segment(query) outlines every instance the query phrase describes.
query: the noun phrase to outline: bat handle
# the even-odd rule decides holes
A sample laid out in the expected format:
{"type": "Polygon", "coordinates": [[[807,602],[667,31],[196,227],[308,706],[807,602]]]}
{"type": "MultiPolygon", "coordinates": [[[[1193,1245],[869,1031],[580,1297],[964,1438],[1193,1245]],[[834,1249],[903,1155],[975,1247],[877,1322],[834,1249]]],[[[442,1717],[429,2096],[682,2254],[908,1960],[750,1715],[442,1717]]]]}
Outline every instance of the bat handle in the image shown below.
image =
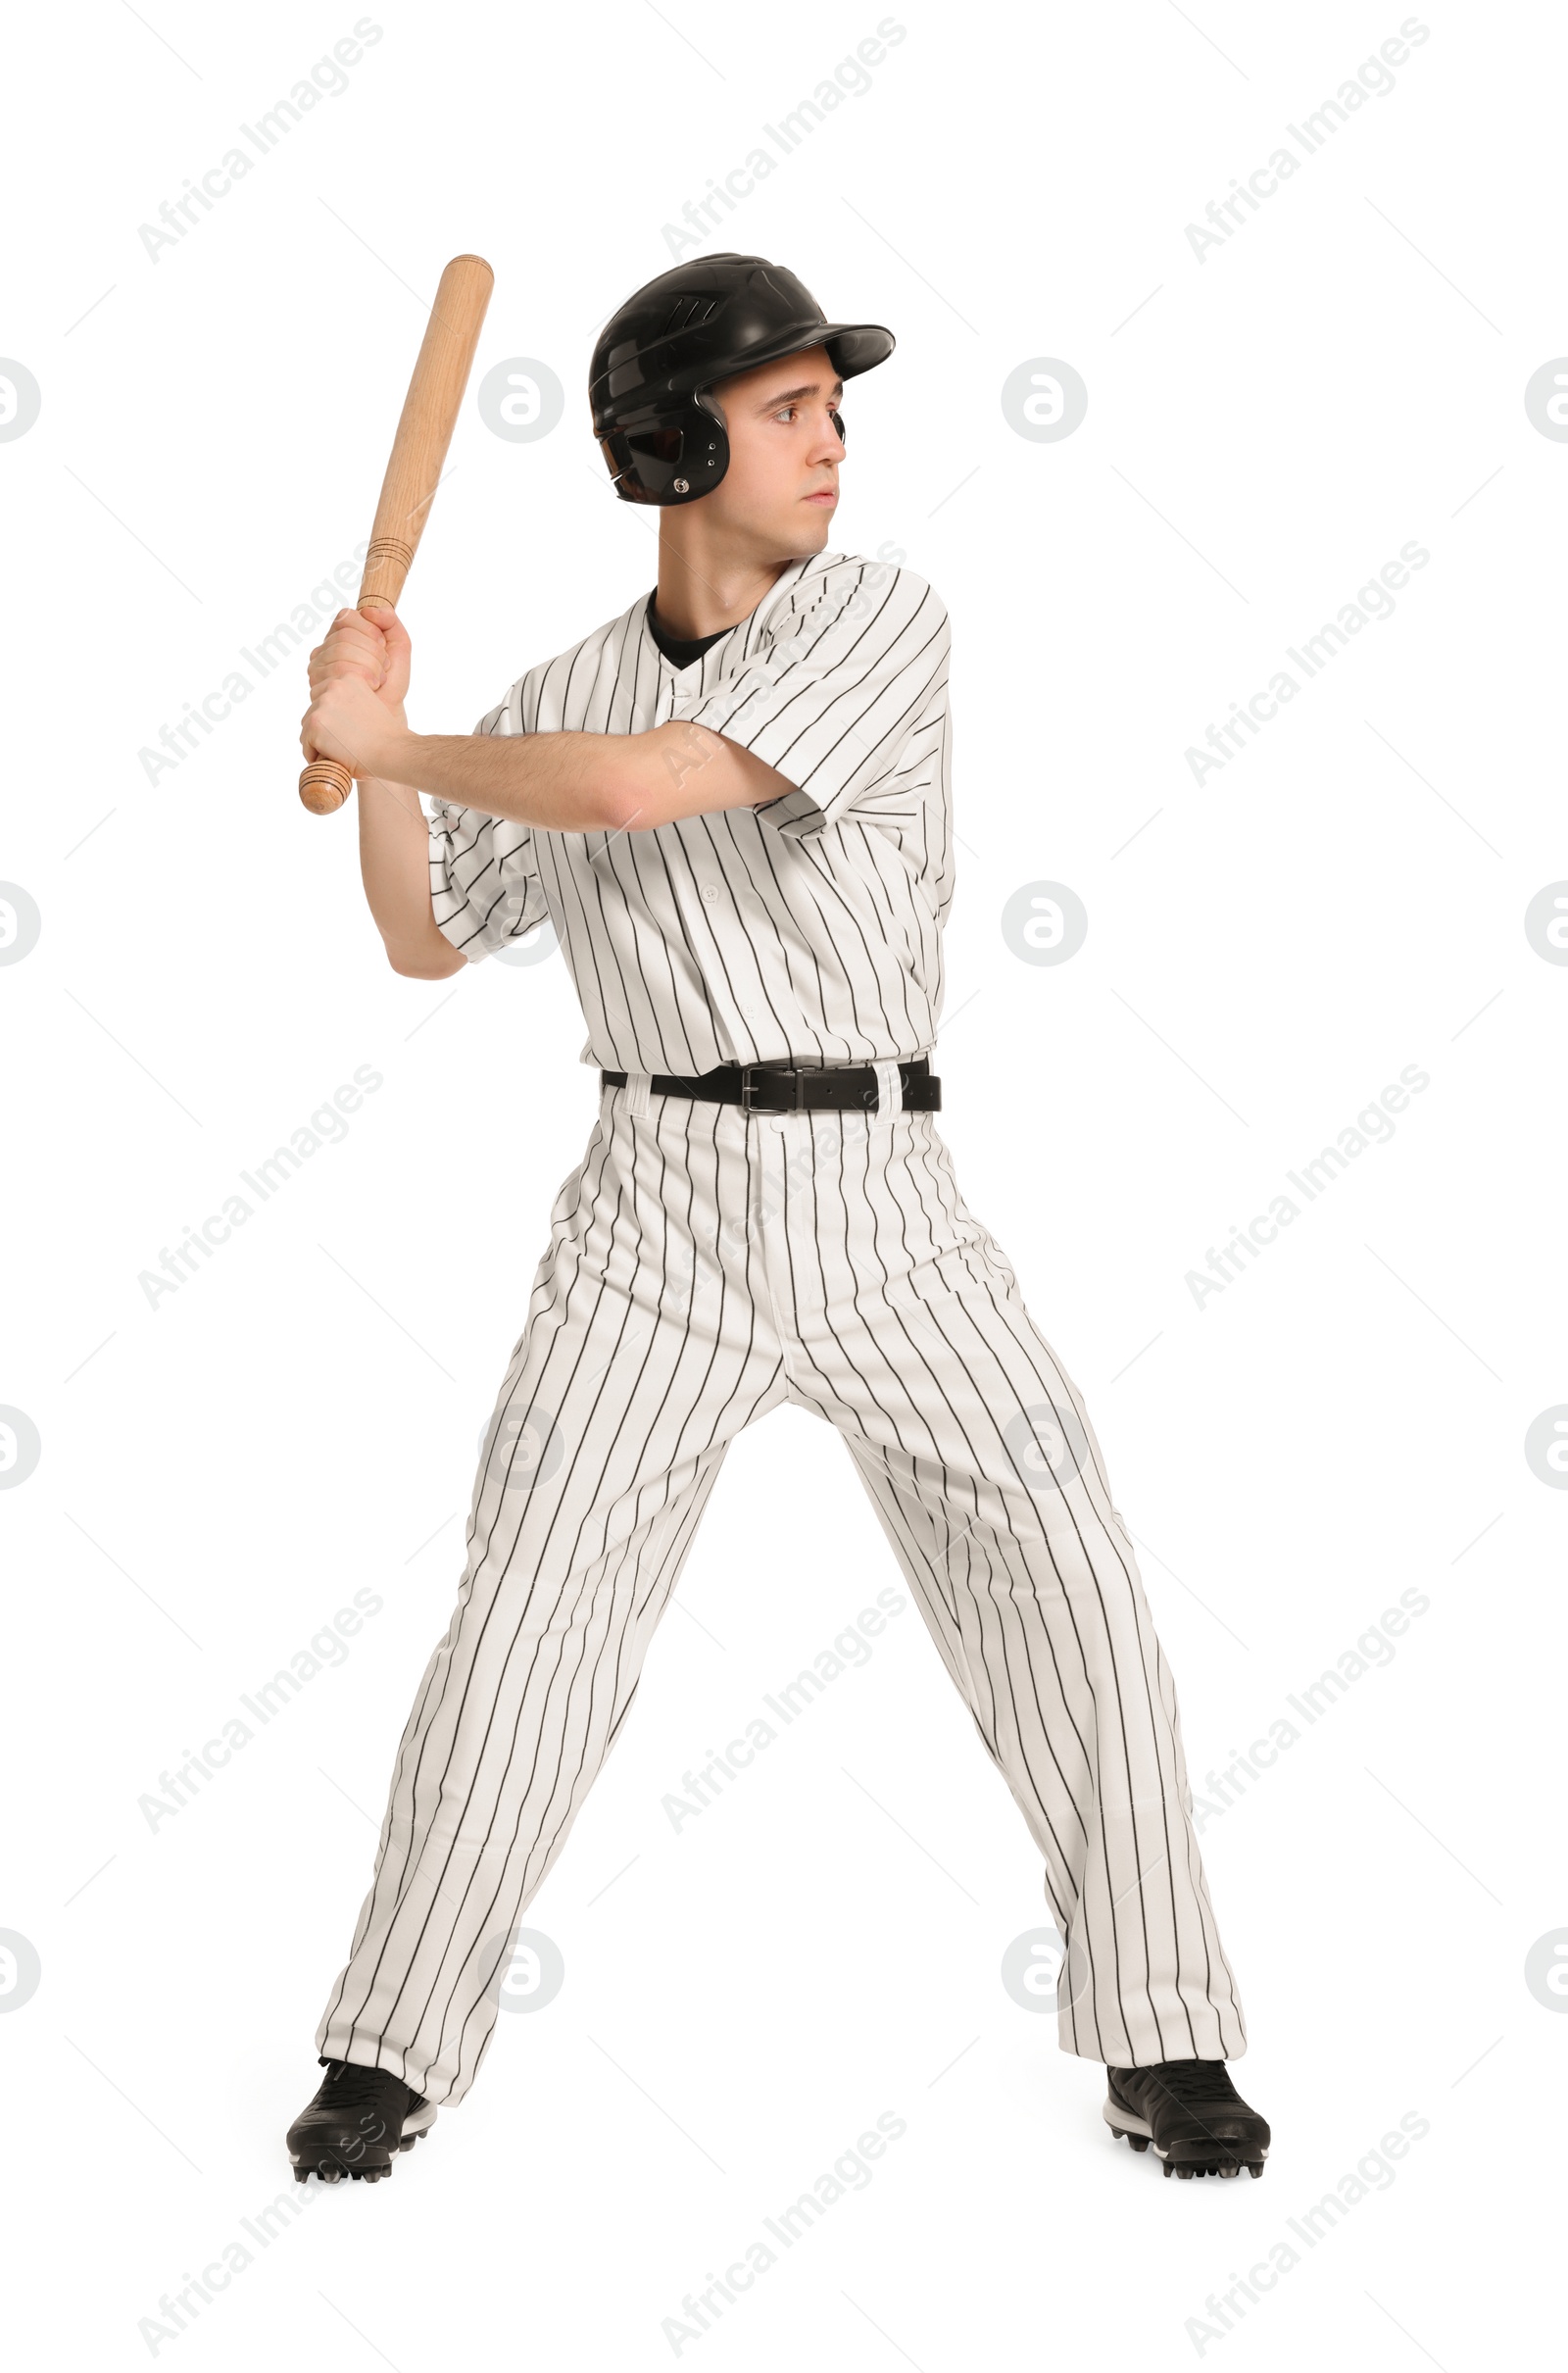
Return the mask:
{"type": "Polygon", "coordinates": [[[317,759],[304,767],[299,779],[299,796],[306,809],[316,815],[326,815],[334,812],[346,802],[352,787],[353,778],[348,767],[332,759],[317,759]]]}
{"type": "MultiPolygon", "coordinates": [[[[354,783],[350,769],[339,761],[318,757],[306,766],[299,778],[299,796],[306,809],[314,815],[329,815],[345,805],[354,783]]],[[[411,557],[407,546],[399,546],[384,555],[373,544],[368,556],[366,574],[358,607],[367,615],[375,610],[392,610],[411,557]],[[385,593],[372,593],[367,589],[371,573],[384,574],[389,590],[385,593]]]]}

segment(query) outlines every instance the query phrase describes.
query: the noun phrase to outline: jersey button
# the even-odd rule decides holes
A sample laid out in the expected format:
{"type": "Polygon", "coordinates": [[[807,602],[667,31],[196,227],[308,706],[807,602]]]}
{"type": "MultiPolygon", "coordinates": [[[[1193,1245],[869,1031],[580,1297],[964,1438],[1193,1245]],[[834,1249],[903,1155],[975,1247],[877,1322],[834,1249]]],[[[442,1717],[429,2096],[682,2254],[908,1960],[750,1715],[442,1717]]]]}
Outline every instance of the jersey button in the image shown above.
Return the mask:
{"type": "Polygon", "coordinates": [[[712,883],[707,883],[703,885],[701,894],[705,903],[710,906],[717,903],[719,896],[719,891],[716,885],[712,883]]]}

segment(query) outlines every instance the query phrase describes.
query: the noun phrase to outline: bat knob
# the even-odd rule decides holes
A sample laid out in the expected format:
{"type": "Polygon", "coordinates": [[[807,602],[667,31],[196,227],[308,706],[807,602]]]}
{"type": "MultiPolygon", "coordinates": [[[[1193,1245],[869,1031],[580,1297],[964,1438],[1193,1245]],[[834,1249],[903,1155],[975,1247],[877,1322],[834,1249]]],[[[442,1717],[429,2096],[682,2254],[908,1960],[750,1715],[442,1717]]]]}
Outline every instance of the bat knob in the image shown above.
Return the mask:
{"type": "Polygon", "coordinates": [[[352,787],[353,778],[348,767],[331,759],[318,759],[306,766],[299,778],[299,796],[304,806],[313,814],[325,815],[335,812],[345,803],[352,787]]]}

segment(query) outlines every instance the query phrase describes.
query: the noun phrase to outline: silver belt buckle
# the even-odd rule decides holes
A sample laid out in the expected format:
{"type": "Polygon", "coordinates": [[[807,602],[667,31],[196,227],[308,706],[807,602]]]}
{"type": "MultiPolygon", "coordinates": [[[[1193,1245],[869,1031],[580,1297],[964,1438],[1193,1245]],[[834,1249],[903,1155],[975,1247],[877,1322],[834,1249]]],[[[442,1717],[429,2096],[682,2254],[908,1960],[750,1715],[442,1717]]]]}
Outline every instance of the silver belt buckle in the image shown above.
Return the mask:
{"type": "Polygon", "coordinates": [[[755,1063],[741,1066],[740,1105],[743,1112],[785,1110],[804,1110],[804,1069],[797,1065],[755,1063]],[[754,1073],[770,1073],[775,1076],[782,1074],[790,1076],[794,1084],[794,1105],[781,1108],[765,1108],[757,1106],[754,1102],[754,1073]]]}

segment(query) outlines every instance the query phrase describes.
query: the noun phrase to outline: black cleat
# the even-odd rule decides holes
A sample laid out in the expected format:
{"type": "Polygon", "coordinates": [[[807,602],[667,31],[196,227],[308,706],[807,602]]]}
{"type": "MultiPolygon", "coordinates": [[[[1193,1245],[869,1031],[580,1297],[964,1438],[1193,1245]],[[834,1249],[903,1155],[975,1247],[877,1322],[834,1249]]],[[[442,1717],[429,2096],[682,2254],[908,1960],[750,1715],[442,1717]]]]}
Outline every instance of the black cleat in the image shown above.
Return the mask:
{"type": "Polygon", "coordinates": [[[1240,2098],[1222,2061],[1182,2060],[1133,2068],[1107,2068],[1108,2093],[1102,2113],[1114,2137],[1126,2139],[1134,2151],[1152,2149],[1162,2163],[1164,2175],[1236,2177],[1244,2164],[1252,2178],[1261,2178],[1271,2140],[1269,2125],[1240,2098]]]}
{"type": "Polygon", "coordinates": [[[316,2096],[290,2127],[286,2140],[297,2182],[306,2182],[313,2171],[325,2183],[336,2183],[344,2177],[374,2182],[392,2173],[396,2152],[410,2150],[435,2120],[437,2109],[389,2071],[326,2059],[326,2076],[316,2096]]]}

